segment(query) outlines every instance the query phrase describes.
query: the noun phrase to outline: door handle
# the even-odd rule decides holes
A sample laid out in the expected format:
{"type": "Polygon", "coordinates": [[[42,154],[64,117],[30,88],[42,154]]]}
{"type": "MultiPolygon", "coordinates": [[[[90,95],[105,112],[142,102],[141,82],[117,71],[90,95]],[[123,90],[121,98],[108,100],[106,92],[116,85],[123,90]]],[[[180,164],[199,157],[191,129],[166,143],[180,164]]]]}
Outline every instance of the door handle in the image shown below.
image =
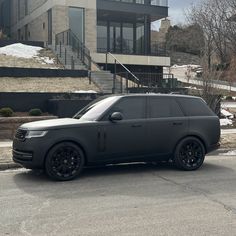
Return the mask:
{"type": "Polygon", "coordinates": [[[142,125],[140,124],[133,124],[131,127],[135,128],[142,127],[142,125]]]}
{"type": "Polygon", "coordinates": [[[181,122],[174,122],[173,125],[178,126],[183,125],[183,123],[181,122]]]}

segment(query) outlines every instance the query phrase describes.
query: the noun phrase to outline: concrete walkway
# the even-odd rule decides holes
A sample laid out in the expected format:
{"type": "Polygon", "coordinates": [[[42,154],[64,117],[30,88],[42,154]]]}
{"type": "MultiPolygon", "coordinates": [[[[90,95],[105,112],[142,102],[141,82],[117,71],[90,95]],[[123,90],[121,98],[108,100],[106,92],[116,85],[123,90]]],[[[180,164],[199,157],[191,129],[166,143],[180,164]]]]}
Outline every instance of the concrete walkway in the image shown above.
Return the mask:
{"type": "Polygon", "coordinates": [[[8,147],[12,147],[12,141],[11,140],[7,140],[5,141],[0,141],[0,148],[8,147]]]}

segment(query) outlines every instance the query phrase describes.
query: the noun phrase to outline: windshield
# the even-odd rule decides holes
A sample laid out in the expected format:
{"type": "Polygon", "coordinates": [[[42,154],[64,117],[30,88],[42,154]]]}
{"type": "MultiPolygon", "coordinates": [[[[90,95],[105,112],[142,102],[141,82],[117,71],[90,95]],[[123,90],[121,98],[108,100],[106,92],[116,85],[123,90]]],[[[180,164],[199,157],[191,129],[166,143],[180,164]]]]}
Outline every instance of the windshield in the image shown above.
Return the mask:
{"type": "Polygon", "coordinates": [[[106,98],[101,100],[99,99],[91,103],[83,109],[76,114],[73,118],[78,119],[85,121],[93,121],[98,120],[100,116],[116,102],[119,98],[120,97],[108,97],[106,98]]]}

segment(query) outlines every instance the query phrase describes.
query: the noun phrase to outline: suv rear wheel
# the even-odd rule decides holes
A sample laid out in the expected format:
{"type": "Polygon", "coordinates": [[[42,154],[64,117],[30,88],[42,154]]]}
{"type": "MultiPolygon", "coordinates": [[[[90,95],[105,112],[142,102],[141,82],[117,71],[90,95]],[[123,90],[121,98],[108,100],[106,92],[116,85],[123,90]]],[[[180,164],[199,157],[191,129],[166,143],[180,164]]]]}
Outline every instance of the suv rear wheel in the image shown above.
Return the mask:
{"type": "Polygon", "coordinates": [[[46,158],[45,165],[46,172],[50,178],[57,180],[64,181],[65,181],[73,179],[82,171],[84,164],[84,160],[85,160],[83,152],[78,146],[70,142],[64,142],[59,144],[58,144],[51,149],[48,154],[46,158]]]}
{"type": "Polygon", "coordinates": [[[189,171],[194,170],[200,168],[204,161],[205,157],[205,149],[201,141],[198,139],[194,137],[187,137],[180,141],[176,148],[174,155],[174,162],[176,166],[177,167],[181,169],[189,171]]]}

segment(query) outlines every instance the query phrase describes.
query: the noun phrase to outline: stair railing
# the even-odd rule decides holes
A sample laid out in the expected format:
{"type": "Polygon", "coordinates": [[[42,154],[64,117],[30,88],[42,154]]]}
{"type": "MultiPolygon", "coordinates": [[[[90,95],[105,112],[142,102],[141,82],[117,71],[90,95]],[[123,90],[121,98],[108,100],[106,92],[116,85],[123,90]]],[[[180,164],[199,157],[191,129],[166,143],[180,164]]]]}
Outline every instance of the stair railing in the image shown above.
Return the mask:
{"type": "MultiPolygon", "coordinates": [[[[59,45],[60,58],[61,57],[62,51],[62,45],[67,46],[71,46],[72,51],[75,53],[76,53],[78,59],[80,59],[82,63],[86,66],[88,70],[91,70],[91,63],[92,63],[89,49],[87,48],[83,42],[81,42],[79,38],[73,33],[71,29],[69,29],[55,35],[55,44],[56,50],[59,45]]],[[[67,60],[66,60],[68,55],[67,54],[66,47],[65,49],[65,64],[67,64],[67,60]]],[[[71,65],[73,69],[74,67],[74,58],[71,58],[71,65]]]]}
{"type": "Polygon", "coordinates": [[[131,76],[131,81],[135,83],[139,86],[139,82],[140,82],[139,78],[135,75],[122,63],[112,54],[113,53],[108,52],[106,54],[106,64],[105,68],[107,71],[108,67],[108,60],[110,55],[114,61],[114,67],[113,80],[113,84],[112,93],[115,93],[116,87],[116,82],[118,74],[117,71],[117,64],[119,64],[125,71],[125,78],[124,76],[120,76],[120,90],[122,94],[123,92],[123,79],[125,79],[126,94],[127,93],[129,92],[128,87],[129,89],[129,79],[131,76]]]}

